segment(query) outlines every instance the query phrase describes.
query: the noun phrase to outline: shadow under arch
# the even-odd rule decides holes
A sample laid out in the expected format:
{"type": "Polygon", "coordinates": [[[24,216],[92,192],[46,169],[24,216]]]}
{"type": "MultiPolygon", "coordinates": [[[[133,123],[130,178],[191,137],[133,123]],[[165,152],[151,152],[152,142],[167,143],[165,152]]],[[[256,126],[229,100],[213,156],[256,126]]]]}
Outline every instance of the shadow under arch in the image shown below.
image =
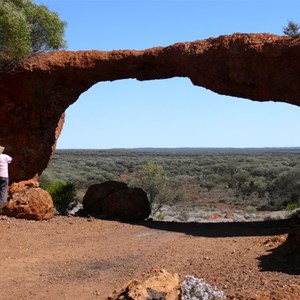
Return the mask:
{"type": "Polygon", "coordinates": [[[165,231],[178,232],[197,237],[219,238],[234,237],[263,236],[273,236],[285,234],[289,234],[287,238],[281,245],[270,250],[268,254],[258,257],[258,266],[262,272],[280,272],[291,275],[300,275],[300,253],[299,249],[300,233],[299,235],[300,222],[300,218],[290,218],[290,219],[266,221],[254,222],[213,223],[190,223],[168,222],[143,222],[138,224],[148,228],[165,231]]]}
{"type": "MultiPolygon", "coordinates": [[[[299,247],[300,235],[298,230],[300,227],[300,218],[291,218],[289,219],[253,222],[241,222],[219,223],[200,223],[192,222],[188,223],[156,221],[145,221],[136,223],[121,221],[124,223],[129,223],[133,226],[143,226],[152,229],[171,232],[181,233],[195,237],[218,238],[239,237],[270,236],[274,236],[286,234],[288,235],[287,239],[279,246],[270,250],[268,254],[258,257],[257,258],[259,268],[261,272],[280,272],[291,275],[300,275],[300,256],[299,247]]],[[[96,218],[98,216],[92,216],[96,218]]]]}
{"type": "MultiPolygon", "coordinates": [[[[284,234],[284,233],[291,234],[293,230],[294,223],[289,220],[281,220],[279,221],[251,222],[241,223],[187,223],[185,224],[173,222],[149,222],[141,223],[146,227],[169,231],[180,232],[195,236],[201,236],[214,238],[225,237],[254,236],[262,236],[284,234]]],[[[295,269],[294,260],[289,260],[281,266],[280,262],[283,258],[281,249],[288,246],[284,244],[278,248],[278,252],[276,248],[270,255],[260,258],[260,265],[263,271],[281,271],[292,274],[299,274],[297,268],[295,269]]],[[[298,223],[298,229],[300,224],[298,223]]]]}
{"type": "Polygon", "coordinates": [[[265,255],[258,258],[260,270],[264,272],[280,272],[285,273],[291,275],[300,275],[300,253],[299,249],[300,239],[300,234],[299,229],[300,223],[298,218],[298,224],[295,223],[290,232],[288,232],[288,236],[285,242],[277,247],[270,249],[269,253],[265,255]]]}
{"type": "Polygon", "coordinates": [[[220,238],[233,237],[261,236],[265,236],[285,234],[293,232],[294,228],[300,225],[300,220],[290,219],[286,219],[282,220],[265,221],[253,222],[239,222],[217,223],[200,223],[192,222],[188,223],[157,221],[148,221],[137,223],[148,228],[159,230],[182,233],[198,237],[220,238]]]}

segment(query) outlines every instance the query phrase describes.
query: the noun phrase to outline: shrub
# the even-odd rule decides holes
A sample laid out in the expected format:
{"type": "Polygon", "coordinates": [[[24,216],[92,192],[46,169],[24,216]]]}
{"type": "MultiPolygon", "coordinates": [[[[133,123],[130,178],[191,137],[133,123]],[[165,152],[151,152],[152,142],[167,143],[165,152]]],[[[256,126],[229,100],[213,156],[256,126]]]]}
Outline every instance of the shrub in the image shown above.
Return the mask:
{"type": "Polygon", "coordinates": [[[165,217],[165,214],[162,212],[161,212],[157,215],[157,219],[160,221],[163,221],[165,217]]]}
{"type": "Polygon", "coordinates": [[[51,180],[44,180],[41,185],[42,188],[49,192],[53,200],[54,205],[58,213],[63,215],[67,215],[69,210],[73,208],[76,204],[76,199],[75,201],[76,196],[74,184],[72,183],[57,179],[53,179],[51,180]]]}
{"type": "Polygon", "coordinates": [[[285,27],[283,27],[283,33],[288,36],[297,38],[298,37],[300,36],[299,29],[300,29],[299,24],[296,23],[292,21],[289,21],[287,26],[285,27]]]}
{"type": "Polygon", "coordinates": [[[139,167],[136,172],[134,177],[129,178],[129,186],[133,187],[137,187],[141,188],[146,192],[151,206],[152,213],[154,216],[162,206],[170,201],[169,179],[167,176],[165,171],[162,166],[152,162],[148,162],[148,163],[139,167]]]}
{"type": "Polygon", "coordinates": [[[299,207],[299,203],[297,202],[290,202],[289,204],[288,202],[286,209],[289,211],[293,211],[293,210],[298,208],[299,207]]]}
{"type": "Polygon", "coordinates": [[[255,211],[257,211],[255,207],[251,206],[247,206],[249,207],[245,207],[247,208],[245,209],[247,213],[252,214],[257,212],[255,211]]]}
{"type": "Polygon", "coordinates": [[[284,208],[290,203],[296,203],[300,197],[300,167],[296,167],[288,171],[282,172],[280,176],[279,176],[272,182],[271,187],[271,191],[270,191],[276,206],[284,208]]]}

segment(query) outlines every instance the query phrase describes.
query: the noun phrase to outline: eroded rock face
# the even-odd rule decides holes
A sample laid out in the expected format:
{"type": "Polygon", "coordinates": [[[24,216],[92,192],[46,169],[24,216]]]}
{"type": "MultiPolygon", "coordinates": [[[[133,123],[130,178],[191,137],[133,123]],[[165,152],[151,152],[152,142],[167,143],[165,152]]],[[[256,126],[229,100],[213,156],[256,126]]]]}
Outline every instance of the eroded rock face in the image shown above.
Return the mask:
{"type": "Polygon", "coordinates": [[[10,168],[11,182],[15,182],[31,179],[36,179],[46,167],[54,151],[57,139],[61,131],[64,119],[64,112],[70,104],[74,103],[82,93],[99,81],[111,81],[120,79],[133,78],[140,80],[162,79],[176,77],[188,77],[194,85],[202,86],[220,94],[246,98],[261,101],[280,101],[300,105],[300,39],[266,34],[236,34],[192,42],[179,43],[166,47],[157,47],[142,51],[124,50],[107,52],[99,51],[80,51],[74,52],[62,51],[34,55],[26,60],[12,71],[0,72],[0,109],[1,129],[0,144],[6,146],[6,152],[15,159],[10,168]]]}
{"type": "Polygon", "coordinates": [[[28,184],[13,184],[10,188],[10,197],[8,202],[6,206],[2,210],[2,214],[12,217],[31,220],[44,220],[51,219],[54,215],[54,207],[52,199],[49,193],[44,190],[39,188],[32,183],[28,184]]]}

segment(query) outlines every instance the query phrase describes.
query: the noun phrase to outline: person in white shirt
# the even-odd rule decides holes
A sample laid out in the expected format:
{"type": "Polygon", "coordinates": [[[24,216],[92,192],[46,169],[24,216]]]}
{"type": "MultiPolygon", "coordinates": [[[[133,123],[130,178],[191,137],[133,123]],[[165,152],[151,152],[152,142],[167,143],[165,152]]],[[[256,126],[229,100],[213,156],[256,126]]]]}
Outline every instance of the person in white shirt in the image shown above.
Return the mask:
{"type": "Polygon", "coordinates": [[[5,147],[1,146],[0,147],[0,208],[4,206],[7,202],[8,192],[9,181],[8,168],[8,164],[11,163],[12,159],[9,155],[5,154],[3,154],[5,147]]]}

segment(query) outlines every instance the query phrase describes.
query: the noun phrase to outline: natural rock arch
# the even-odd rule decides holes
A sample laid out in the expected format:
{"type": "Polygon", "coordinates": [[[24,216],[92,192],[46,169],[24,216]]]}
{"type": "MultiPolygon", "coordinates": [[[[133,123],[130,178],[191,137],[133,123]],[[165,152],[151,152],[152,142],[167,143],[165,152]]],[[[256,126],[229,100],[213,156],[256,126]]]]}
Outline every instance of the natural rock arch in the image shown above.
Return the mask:
{"type": "Polygon", "coordinates": [[[300,106],[300,39],[266,34],[236,34],[187,43],[179,43],[166,47],[157,47],[142,51],[122,50],[108,52],[98,51],[80,51],[74,52],[62,51],[34,55],[28,58],[12,70],[0,72],[0,106],[1,130],[0,143],[6,146],[8,153],[15,158],[10,170],[11,182],[16,182],[32,179],[36,180],[46,167],[55,149],[57,139],[62,129],[64,118],[64,112],[70,104],[74,103],[82,93],[98,82],[132,78],[140,80],[162,79],[176,77],[188,77],[194,85],[202,86],[220,94],[245,98],[260,101],[280,101],[300,106]]]}

